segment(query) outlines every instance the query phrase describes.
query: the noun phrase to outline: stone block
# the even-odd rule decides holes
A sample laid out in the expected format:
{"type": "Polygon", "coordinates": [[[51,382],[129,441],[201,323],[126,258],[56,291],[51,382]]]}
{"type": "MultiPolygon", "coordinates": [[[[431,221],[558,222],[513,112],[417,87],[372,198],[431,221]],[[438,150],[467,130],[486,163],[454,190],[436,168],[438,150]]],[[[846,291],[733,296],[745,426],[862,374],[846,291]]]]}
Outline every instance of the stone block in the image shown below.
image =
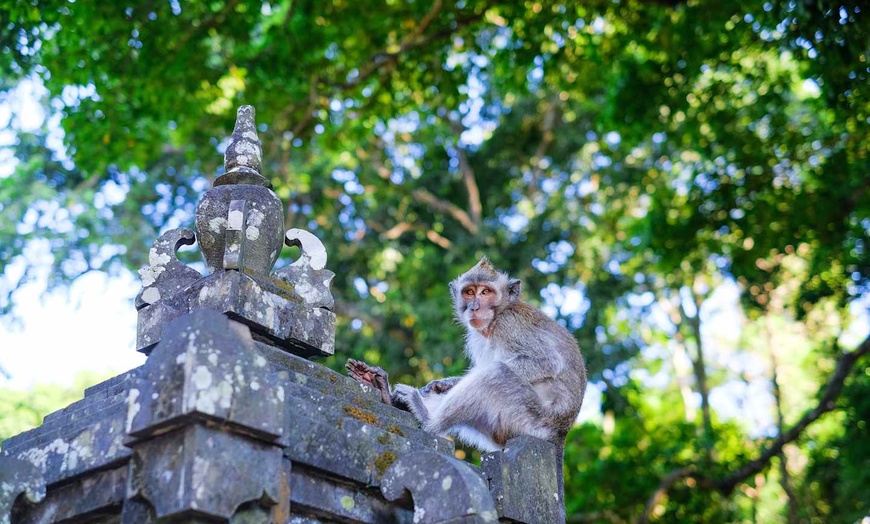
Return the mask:
{"type": "Polygon", "coordinates": [[[44,500],[26,512],[18,522],[20,524],[41,524],[51,522],[104,522],[100,518],[106,519],[120,514],[122,504],[124,500],[127,469],[126,465],[112,469],[97,472],[85,478],[81,478],[49,491],[44,500]]]}
{"type": "Polygon", "coordinates": [[[381,481],[381,489],[387,501],[400,501],[412,498],[414,507],[413,523],[420,524],[474,523],[478,524],[498,522],[498,518],[494,503],[486,484],[479,474],[463,462],[436,452],[413,452],[401,456],[388,468],[381,481]]]}
{"type": "Polygon", "coordinates": [[[0,524],[11,524],[14,507],[20,499],[28,503],[37,503],[44,499],[46,492],[46,484],[42,473],[38,467],[27,461],[5,456],[0,458],[0,524]]]}
{"type": "Polygon", "coordinates": [[[268,441],[281,437],[284,425],[284,390],[268,369],[266,360],[254,352],[252,339],[247,327],[229,320],[222,314],[209,310],[198,310],[173,321],[168,325],[162,341],[157,345],[139,374],[135,386],[129,389],[127,431],[133,437],[140,439],[201,419],[218,421],[229,429],[251,434],[268,441]]]}
{"type": "Polygon", "coordinates": [[[481,472],[487,477],[496,505],[499,517],[529,524],[556,524],[565,522],[565,510],[557,474],[557,468],[561,468],[561,458],[557,456],[555,446],[551,443],[529,436],[520,436],[508,441],[504,450],[486,454],[481,458],[481,472]]]}
{"type": "Polygon", "coordinates": [[[127,494],[127,498],[148,501],[158,519],[173,519],[185,516],[198,518],[229,519],[242,504],[257,500],[261,506],[270,507],[278,504],[284,495],[288,495],[289,478],[288,463],[283,460],[281,448],[247,437],[200,425],[191,425],[134,445],[134,455],[131,461],[127,494]]]}
{"type": "MultiPolygon", "coordinates": [[[[291,501],[294,515],[304,514],[321,515],[328,515],[328,522],[353,522],[377,524],[383,523],[410,524],[414,517],[410,510],[386,502],[377,491],[362,489],[337,483],[327,478],[295,467],[291,477],[291,501]]],[[[300,520],[297,522],[309,522],[308,520],[300,520]]],[[[321,522],[320,520],[311,520],[310,522],[321,522]]]]}

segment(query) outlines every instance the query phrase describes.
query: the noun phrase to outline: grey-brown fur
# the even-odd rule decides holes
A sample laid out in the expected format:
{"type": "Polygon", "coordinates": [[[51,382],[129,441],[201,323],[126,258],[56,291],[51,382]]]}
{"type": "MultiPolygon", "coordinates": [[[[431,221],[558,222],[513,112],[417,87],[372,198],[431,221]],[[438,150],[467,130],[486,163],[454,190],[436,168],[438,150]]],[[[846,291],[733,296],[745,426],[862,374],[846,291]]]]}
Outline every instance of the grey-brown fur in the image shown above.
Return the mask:
{"type": "Polygon", "coordinates": [[[450,284],[458,319],[467,326],[465,351],[473,364],[465,375],[433,382],[420,390],[399,383],[391,395],[393,401],[406,404],[426,429],[436,433],[452,433],[465,442],[486,451],[500,449],[508,439],[521,435],[529,435],[548,440],[561,449],[566,435],[579,411],[586,385],[586,374],[584,362],[575,339],[566,329],[520,298],[520,281],[511,279],[504,273],[497,271],[485,258],[450,284]],[[495,316],[485,328],[473,328],[467,320],[468,309],[478,307],[476,299],[467,305],[460,296],[465,287],[483,283],[497,294],[490,306],[495,316]]]}

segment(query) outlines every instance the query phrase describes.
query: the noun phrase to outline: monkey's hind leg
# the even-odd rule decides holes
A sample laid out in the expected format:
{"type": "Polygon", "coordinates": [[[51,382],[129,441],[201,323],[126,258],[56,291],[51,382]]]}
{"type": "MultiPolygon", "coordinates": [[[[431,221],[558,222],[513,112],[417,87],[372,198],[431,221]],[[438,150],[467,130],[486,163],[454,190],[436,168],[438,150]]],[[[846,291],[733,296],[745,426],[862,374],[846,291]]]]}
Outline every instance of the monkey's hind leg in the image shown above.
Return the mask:
{"type": "Polygon", "coordinates": [[[553,442],[555,430],[545,411],[537,394],[528,382],[522,379],[503,362],[483,368],[474,370],[464,377],[445,395],[442,404],[431,415],[427,430],[439,434],[447,432],[457,434],[461,438],[466,435],[469,444],[488,450],[490,443],[473,436],[471,432],[460,428],[466,427],[480,433],[497,446],[502,446],[511,438],[521,435],[529,435],[553,442]]]}
{"type": "Polygon", "coordinates": [[[391,388],[389,382],[388,375],[382,368],[368,365],[367,363],[353,359],[348,359],[345,367],[350,377],[356,381],[371,387],[380,393],[382,402],[388,405],[393,405],[390,392],[391,388]]]}

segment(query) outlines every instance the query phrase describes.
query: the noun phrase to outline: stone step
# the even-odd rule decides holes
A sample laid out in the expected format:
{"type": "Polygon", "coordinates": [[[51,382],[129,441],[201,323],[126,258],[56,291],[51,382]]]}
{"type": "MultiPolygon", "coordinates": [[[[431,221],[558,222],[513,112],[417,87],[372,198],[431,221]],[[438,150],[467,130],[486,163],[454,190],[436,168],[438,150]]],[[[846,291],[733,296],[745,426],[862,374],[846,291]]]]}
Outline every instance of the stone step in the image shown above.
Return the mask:
{"type": "MultiPolygon", "coordinates": [[[[447,439],[435,436],[419,428],[416,424],[410,425],[404,423],[405,421],[382,416],[378,413],[361,407],[343,398],[329,395],[297,383],[285,382],[285,402],[287,419],[291,423],[299,413],[315,420],[322,420],[326,423],[341,428],[343,424],[354,421],[386,433],[379,436],[380,440],[389,439],[391,435],[411,442],[414,448],[435,450],[450,454],[454,451],[453,443],[447,439]]],[[[385,408],[394,412],[394,408],[380,404],[385,408]]]]}
{"type": "Polygon", "coordinates": [[[288,422],[285,428],[285,443],[284,454],[293,462],[305,465],[338,477],[372,486],[378,486],[385,471],[398,457],[415,450],[431,450],[431,447],[425,447],[390,432],[354,419],[344,419],[339,423],[330,423],[320,417],[312,418],[306,415],[297,413],[294,419],[288,422]]]}
{"type": "Polygon", "coordinates": [[[103,468],[107,466],[127,459],[131,453],[123,444],[125,436],[126,402],[112,404],[102,409],[54,428],[40,427],[33,437],[24,442],[16,442],[7,447],[4,441],[4,455],[11,455],[28,461],[42,470],[47,484],[61,482],[91,470],[103,468]]]}
{"type": "Polygon", "coordinates": [[[387,405],[382,402],[379,395],[373,394],[371,388],[361,385],[346,377],[334,383],[328,383],[295,371],[283,371],[278,373],[279,377],[317,391],[328,396],[342,399],[344,401],[376,414],[379,418],[408,426],[418,426],[418,423],[412,414],[406,411],[397,409],[387,405]]]}
{"type": "Polygon", "coordinates": [[[44,417],[42,425],[5,440],[3,444],[3,452],[24,449],[36,446],[40,446],[81,430],[102,420],[106,413],[113,413],[117,411],[126,411],[126,404],[127,394],[126,390],[118,390],[111,398],[87,397],[72,404],[65,408],[49,414],[44,417]]]}

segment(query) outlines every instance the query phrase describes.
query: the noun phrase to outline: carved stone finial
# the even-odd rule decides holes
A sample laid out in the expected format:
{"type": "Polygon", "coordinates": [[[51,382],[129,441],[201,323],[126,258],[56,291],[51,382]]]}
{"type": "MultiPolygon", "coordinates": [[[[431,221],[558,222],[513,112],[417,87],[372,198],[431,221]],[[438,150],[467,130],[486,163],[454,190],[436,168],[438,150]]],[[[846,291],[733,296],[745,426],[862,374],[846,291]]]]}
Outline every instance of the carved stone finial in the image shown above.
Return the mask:
{"type": "Polygon", "coordinates": [[[262,174],[262,154],[261,143],[257,134],[255,120],[255,110],[253,106],[245,105],[238,108],[236,123],[224,156],[226,172],[214,181],[214,187],[229,184],[248,184],[264,186],[271,189],[271,184],[262,174]]]}
{"type": "Polygon", "coordinates": [[[255,112],[253,106],[242,106],[225,153],[225,171],[201,197],[196,209],[195,237],[210,272],[204,277],[175,258],[176,248],[194,241],[193,231],[181,230],[167,232],[156,242],[147,267],[140,272],[143,286],[136,303],[139,314],[137,349],[148,354],[160,340],[166,323],[181,315],[202,308],[223,312],[243,321],[260,337],[265,337],[281,348],[304,357],[332,355],[334,350],[335,318],[330,284],[335,274],[326,268],[327,252],[321,241],[310,232],[295,228],[285,232],[283,204],[261,173],[262,152],[254,118],[255,112]],[[276,272],[271,271],[286,241],[287,245],[300,247],[300,259],[276,272]]]}
{"type": "Polygon", "coordinates": [[[234,129],[225,153],[226,172],[214,180],[213,187],[204,194],[197,207],[196,218],[197,237],[206,262],[212,271],[229,270],[249,270],[262,275],[268,275],[280,252],[283,242],[284,217],[282,203],[272,191],[270,182],[261,175],[262,154],[260,141],[257,135],[253,107],[245,105],[239,108],[234,129]]]}

